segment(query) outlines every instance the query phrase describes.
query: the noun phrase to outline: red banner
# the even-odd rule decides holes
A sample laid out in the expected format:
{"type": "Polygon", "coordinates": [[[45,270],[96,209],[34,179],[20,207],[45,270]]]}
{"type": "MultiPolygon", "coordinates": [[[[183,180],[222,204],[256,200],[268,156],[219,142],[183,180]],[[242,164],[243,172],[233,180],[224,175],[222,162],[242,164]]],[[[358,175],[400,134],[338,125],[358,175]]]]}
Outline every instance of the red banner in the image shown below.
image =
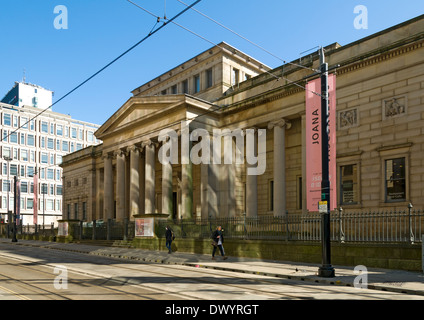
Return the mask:
{"type": "MultiPolygon", "coordinates": [[[[318,205],[321,200],[322,165],[321,136],[321,97],[315,93],[321,93],[321,78],[310,82],[306,86],[306,170],[307,174],[306,178],[307,210],[314,212],[318,211],[318,205]]],[[[337,206],[336,179],[336,75],[329,75],[328,81],[329,87],[329,169],[330,191],[330,210],[334,210],[337,206]]]]}

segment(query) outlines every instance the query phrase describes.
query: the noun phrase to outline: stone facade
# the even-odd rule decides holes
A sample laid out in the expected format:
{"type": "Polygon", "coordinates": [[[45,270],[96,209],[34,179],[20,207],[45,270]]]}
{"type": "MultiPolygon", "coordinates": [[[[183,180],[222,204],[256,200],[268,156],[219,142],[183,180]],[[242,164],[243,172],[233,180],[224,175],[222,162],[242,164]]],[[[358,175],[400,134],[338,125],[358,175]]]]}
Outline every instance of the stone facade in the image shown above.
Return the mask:
{"type": "MultiPolygon", "coordinates": [[[[210,50],[192,59],[182,75],[175,69],[153,81],[155,88],[147,84],[133,91],[133,95],[96,133],[96,137],[103,141],[102,145],[66,156],[62,165],[66,181],[87,178],[87,186],[81,185],[71,191],[65,185],[64,214],[68,205],[74,206],[76,199],[86,199],[88,210],[84,220],[114,218],[118,220],[138,214],[160,212],[176,218],[183,217],[238,216],[283,215],[287,212],[306,212],[306,164],[305,85],[308,78],[319,65],[319,56],[315,54],[247,79],[228,90],[225,86],[218,90],[187,95],[168,91],[189,74],[200,74],[209,69],[213,61],[221,61],[212,70],[225,70],[221,73],[214,71],[214,84],[225,83],[226,65],[241,71],[240,58],[252,63],[245,55],[234,57],[219,49],[221,55],[207,60],[210,50]],[[242,130],[246,148],[248,130],[253,130],[255,138],[265,131],[266,151],[261,155],[263,145],[253,144],[258,153],[266,159],[266,170],[258,175],[250,175],[246,157],[244,163],[218,164],[197,164],[180,162],[166,167],[158,159],[158,152],[165,142],[158,139],[160,130],[167,128],[176,132],[180,155],[184,154],[182,148],[184,135],[181,129],[181,121],[189,123],[188,130],[204,129],[212,135],[214,129],[242,130]]],[[[345,46],[336,44],[326,47],[326,58],[330,66],[339,65],[337,72],[337,204],[345,209],[405,208],[410,202],[417,208],[424,208],[424,31],[424,17],[422,16],[345,46]]],[[[229,139],[235,147],[238,138],[233,137],[229,139]]],[[[192,141],[191,149],[200,142],[192,141]]],[[[79,214],[70,218],[83,219],[79,214]]]]}

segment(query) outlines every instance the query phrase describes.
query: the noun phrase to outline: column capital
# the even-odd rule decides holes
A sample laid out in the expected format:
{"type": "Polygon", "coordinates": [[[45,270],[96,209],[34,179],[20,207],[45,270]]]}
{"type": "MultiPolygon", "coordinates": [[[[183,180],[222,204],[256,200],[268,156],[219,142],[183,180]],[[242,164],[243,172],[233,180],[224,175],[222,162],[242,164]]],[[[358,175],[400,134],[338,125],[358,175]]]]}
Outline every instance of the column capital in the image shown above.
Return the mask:
{"type": "Polygon", "coordinates": [[[153,145],[155,148],[159,147],[159,143],[158,142],[153,140],[154,139],[150,139],[142,141],[141,146],[141,148],[144,148],[145,146],[149,146],[153,145]]]}
{"type": "Polygon", "coordinates": [[[268,129],[272,129],[277,126],[283,128],[285,127],[287,130],[291,128],[291,123],[288,121],[282,118],[283,119],[280,119],[269,122],[268,127],[268,129]]]}
{"type": "Polygon", "coordinates": [[[115,157],[122,156],[126,156],[127,154],[126,150],[118,149],[119,150],[115,150],[113,153],[113,154],[115,157]]]}
{"type": "Polygon", "coordinates": [[[111,159],[113,158],[113,154],[111,153],[103,153],[101,157],[102,160],[111,159]]]}
{"type": "Polygon", "coordinates": [[[134,152],[138,152],[141,153],[141,150],[139,146],[135,145],[130,145],[132,146],[128,146],[126,149],[126,152],[130,153],[134,152]]]}

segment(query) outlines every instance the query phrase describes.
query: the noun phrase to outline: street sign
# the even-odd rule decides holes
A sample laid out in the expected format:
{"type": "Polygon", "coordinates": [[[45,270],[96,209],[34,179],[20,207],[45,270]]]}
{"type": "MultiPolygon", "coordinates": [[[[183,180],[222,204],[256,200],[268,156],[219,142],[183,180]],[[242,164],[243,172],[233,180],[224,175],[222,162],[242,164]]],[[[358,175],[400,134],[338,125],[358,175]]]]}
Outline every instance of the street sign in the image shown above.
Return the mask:
{"type": "Polygon", "coordinates": [[[319,201],[319,213],[327,213],[328,211],[327,201],[319,201]]]}

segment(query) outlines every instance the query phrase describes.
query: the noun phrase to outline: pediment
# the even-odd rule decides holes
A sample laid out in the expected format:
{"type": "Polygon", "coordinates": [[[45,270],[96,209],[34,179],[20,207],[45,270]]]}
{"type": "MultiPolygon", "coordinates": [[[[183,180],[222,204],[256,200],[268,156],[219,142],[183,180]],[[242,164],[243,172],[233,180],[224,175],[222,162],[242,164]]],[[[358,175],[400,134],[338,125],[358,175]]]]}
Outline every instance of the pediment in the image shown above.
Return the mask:
{"type": "Polygon", "coordinates": [[[95,134],[98,139],[102,140],[102,137],[117,132],[128,129],[144,121],[146,121],[150,118],[159,117],[166,117],[167,111],[185,103],[185,97],[176,95],[174,96],[170,96],[158,97],[154,96],[150,97],[132,97],[113,115],[97,130],[95,134]]]}

